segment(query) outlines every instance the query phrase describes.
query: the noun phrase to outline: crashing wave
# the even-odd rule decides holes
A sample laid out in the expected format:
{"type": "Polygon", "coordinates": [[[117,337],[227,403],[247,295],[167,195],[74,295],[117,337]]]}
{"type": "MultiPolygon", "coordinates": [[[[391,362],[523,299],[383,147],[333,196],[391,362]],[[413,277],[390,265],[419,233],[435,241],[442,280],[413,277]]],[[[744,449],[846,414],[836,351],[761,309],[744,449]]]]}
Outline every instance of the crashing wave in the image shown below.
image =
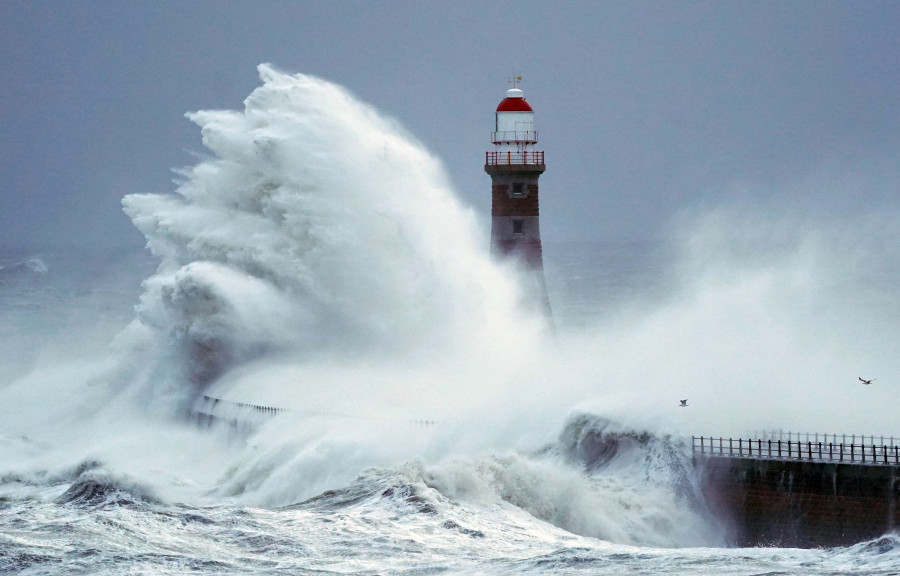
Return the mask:
{"type": "Polygon", "coordinates": [[[183,179],[175,194],[132,194],[123,200],[124,209],[145,236],[150,249],[161,261],[158,273],[145,282],[138,319],[168,353],[161,354],[167,379],[193,383],[193,391],[182,400],[189,405],[208,385],[230,369],[264,356],[366,358],[446,352],[463,347],[487,352],[526,339],[532,328],[521,319],[519,288],[511,275],[491,262],[473,212],[456,200],[440,162],[394,123],[337,86],[311,76],[284,74],[265,64],[258,69],[264,84],[246,98],[244,111],[201,111],[187,116],[202,128],[203,143],[216,156],[182,172],[183,179]]]}

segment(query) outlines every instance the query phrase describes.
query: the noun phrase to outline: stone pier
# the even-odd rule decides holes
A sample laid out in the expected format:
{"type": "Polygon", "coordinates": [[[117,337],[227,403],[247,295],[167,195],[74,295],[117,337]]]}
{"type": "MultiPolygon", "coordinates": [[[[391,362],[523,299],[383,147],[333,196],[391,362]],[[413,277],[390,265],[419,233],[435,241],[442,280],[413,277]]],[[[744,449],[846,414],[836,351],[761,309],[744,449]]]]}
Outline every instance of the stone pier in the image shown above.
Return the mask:
{"type": "Polygon", "coordinates": [[[763,451],[751,456],[746,454],[698,453],[695,444],[694,461],[700,472],[702,492],[711,511],[727,530],[727,541],[734,546],[822,547],[845,546],[878,537],[900,526],[900,467],[894,463],[869,459],[867,463],[805,458],[802,451],[795,459],[778,459],[763,451]]]}

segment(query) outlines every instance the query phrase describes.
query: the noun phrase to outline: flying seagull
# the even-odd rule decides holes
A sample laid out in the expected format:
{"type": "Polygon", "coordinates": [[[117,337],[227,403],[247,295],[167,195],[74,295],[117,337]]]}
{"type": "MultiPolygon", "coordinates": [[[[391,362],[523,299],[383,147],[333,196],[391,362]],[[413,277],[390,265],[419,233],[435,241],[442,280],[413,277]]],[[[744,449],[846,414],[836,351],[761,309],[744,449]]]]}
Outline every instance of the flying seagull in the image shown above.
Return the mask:
{"type": "Polygon", "coordinates": [[[866,380],[859,377],[859,380],[865,385],[870,385],[875,379],[866,380]]]}
{"type": "Polygon", "coordinates": [[[687,399],[684,399],[680,400],[680,407],[686,407],[689,405],[687,404],[688,400],[687,399]]]}

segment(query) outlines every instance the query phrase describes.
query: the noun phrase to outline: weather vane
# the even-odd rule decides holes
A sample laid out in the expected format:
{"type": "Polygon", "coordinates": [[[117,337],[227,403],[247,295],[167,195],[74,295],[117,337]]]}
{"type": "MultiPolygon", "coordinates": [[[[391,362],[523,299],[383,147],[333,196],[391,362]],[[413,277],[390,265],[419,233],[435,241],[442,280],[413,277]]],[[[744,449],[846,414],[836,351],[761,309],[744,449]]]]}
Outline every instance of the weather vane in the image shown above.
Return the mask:
{"type": "Polygon", "coordinates": [[[508,79],[508,84],[511,84],[513,88],[517,88],[518,84],[522,82],[522,76],[517,76],[512,77],[509,81],[508,79]]]}

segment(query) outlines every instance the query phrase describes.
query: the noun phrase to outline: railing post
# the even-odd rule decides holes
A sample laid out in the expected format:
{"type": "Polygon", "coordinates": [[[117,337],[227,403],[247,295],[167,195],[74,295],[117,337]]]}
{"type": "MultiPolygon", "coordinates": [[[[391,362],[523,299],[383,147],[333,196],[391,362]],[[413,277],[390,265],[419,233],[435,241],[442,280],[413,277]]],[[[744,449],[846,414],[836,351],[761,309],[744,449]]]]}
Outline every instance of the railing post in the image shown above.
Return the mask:
{"type": "MultiPolygon", "coordinates": [[[[811,442],[807,441],[807,445],[808,451],[809,460],[812,460],[811,445],[812,445],[811,442]]],[[[808,439],[808,435],[807,433],[807,437],[808,439]]]]}
{"type": "Polygon", "coordinates": [[[854,445],[851,441],[850,448],[850,461],[851,463],[854,462],[855,458],[854,451],[854,445]]]}
{"type": "Polygon", "coordinates": [[[882,446],[883,450],[884,464],[888,464],[887,447],[883,445],[882,446]]]}
{"type": "Polygon", "coordinates": [[[829,460],[833,460],[833,443],[828,443],[829,447],[829,460]]]}
{"type": "Polygon", "coordinates": [[[732,458],[733,456],[733,447],[732,438],[729,438],[729,454],[732,458]]]}
{"type": "Polygon", "coordinates": [[[719,437],[719,454],[720,456],[724,454],[724,452],[722,446],[723,441],[722,437],[719,437]]]}
{"type": "Polygon", "coordinates": [[[782,441],[780,439],[777,441],[778,451],[778,456],[780,460],[782,454],[781,445],[782,441]]]}
{"type": "Polygon", "coordinates": [[[703,438],[701,435],[700,440],[701,456],[705,454],[704,443],[704,437],[703,438]]]}

